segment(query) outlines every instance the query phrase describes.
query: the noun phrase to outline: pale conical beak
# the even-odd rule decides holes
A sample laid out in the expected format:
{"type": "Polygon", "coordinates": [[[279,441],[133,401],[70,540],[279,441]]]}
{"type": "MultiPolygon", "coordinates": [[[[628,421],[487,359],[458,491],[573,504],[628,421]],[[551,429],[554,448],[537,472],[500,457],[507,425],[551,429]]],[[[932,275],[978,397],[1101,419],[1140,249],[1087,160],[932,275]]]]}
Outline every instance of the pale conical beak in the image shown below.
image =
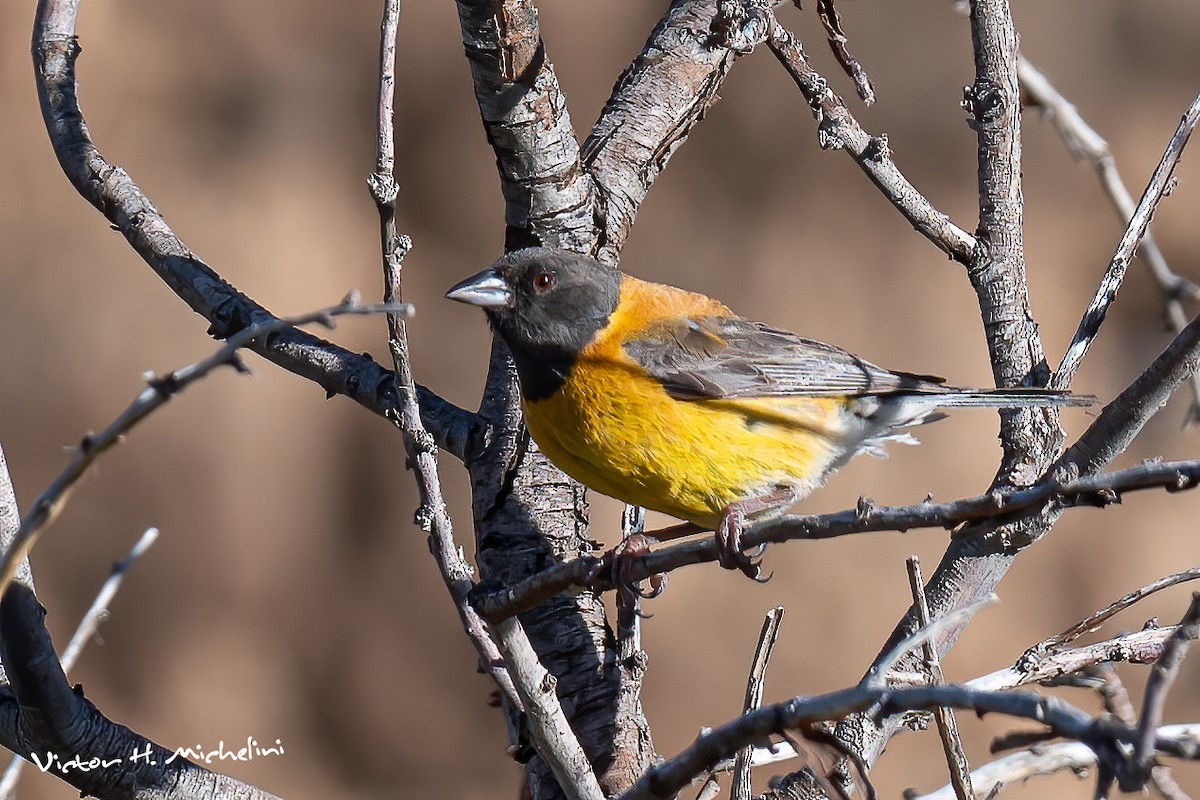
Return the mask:
{"type": "Polygon", "coordinates": [[[446,293],[446,297],[453,300],[485,308],[511,307],[513,299],[512,292],[506,281],[491,268],[489,268],[457,284],[446,293]]]}

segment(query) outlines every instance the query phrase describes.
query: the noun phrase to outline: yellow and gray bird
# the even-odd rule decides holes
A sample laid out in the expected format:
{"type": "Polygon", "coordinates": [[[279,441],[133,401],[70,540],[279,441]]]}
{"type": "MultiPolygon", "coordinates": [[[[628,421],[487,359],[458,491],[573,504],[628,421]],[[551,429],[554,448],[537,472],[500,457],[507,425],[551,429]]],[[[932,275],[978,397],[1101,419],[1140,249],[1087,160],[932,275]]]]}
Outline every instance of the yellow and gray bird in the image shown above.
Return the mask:
{"type": "Polygon", "coordinates": [[[513,252],[449,290],[448,298],[481,307],[512,353],[520,383],[526,426],[539,447],[561,470],[595,491],[687,521],[674,534],[715,529],[721,565],[758,576],[758,564],[741,552],[740,536],[747,522],[779,514],[817,488],[842,464],[859,453],[879,454],[889,441],[915,441],[903,429],[939,418],[938,408],[963,407],[1023,408],[1090,405],[1095,399],[1039,388],[969,389],[946,386],[941,378],[884,369],[842,349],[736,315],[723,304],[707,296],[633,278],[586,256],[549,248],[530,248],[513,252]]]}

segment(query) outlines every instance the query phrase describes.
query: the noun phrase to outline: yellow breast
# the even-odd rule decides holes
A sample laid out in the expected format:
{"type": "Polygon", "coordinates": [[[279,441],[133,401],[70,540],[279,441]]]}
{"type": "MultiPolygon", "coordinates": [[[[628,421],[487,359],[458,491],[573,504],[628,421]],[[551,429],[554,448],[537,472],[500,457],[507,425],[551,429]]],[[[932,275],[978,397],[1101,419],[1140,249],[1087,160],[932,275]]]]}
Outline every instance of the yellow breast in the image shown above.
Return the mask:
{"type": "Polygon", "coordinates": [[[657,381],[645,375],[621,348],[621,335],[637,329],[639,319],[661,319],[663,303],[685,306],[707,303],[706,313],[728,313],[714,300],[676,290],[678,295],[644,291],[647,285],[628,277],[622,285],[622,303],[606,329],[580,355],[562,387],[550,397],[526,405],[526,419],[531,435],[548,457],[567,474],[599,492],[707,527],[715,527],[727,505],[784,485],[804,496],[818,485],[836,456],[845,405],[840,399],[802,397],[688,401],[671,398],[657,381]]]}

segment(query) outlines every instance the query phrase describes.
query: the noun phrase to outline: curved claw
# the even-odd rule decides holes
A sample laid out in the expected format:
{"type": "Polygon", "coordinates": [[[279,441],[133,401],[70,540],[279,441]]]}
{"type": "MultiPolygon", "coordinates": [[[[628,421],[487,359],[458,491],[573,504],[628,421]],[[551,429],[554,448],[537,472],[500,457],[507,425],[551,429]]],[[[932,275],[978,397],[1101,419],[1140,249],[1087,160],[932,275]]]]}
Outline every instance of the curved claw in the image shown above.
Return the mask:
{"type": "Polygon", "coordinates": [[[650,589],[643,590],[639,581],[629,577],[630,570],[638,558],[650,552],[648,536],[638,533],[628,537],[610,551],[604,560],[609,560],[610,571],[613,583],[617,588],[622,601],[633,608],[638,615],[647,618],[638,607],[638,599],[653,599],[663,592],[667,583],[667,576],[663,574],[652,575],[649,579],[650,589]]]}

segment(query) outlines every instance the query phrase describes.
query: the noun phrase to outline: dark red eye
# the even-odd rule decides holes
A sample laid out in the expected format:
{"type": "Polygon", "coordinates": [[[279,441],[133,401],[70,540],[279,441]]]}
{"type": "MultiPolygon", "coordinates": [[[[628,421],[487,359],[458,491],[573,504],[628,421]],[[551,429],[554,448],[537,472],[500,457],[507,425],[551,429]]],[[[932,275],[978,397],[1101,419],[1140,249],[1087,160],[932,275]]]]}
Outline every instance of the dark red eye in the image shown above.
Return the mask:
{"type": "Polygon", "coordinates": [[[540,292],[546,291],[553,287],[556,281],[556,276],[554,272],[547,270],[543,270],[536,273],[533,277],[532,281],[534,288],[540,292]]]}

